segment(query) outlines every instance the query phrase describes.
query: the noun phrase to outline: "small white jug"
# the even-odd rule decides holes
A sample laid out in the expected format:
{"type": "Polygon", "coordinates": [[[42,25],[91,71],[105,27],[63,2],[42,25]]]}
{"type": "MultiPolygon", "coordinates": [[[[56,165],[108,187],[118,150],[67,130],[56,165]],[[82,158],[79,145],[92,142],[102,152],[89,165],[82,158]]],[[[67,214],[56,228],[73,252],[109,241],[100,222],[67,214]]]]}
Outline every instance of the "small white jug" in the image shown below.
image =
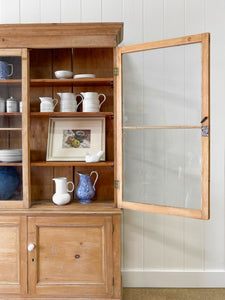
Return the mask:
{"type": "Polygon", "coordinates": [[[58,101],[57,99],[53,99],[50,97],[39,97],[41,101],[40,108],[40,112],[54,112],[55,106],[57,105],[58,101]]]}
{"type": "Polygon", "coordinates": [[[102,105],[105,101],[106,100],[106,96],[103,94],[99,94],[96,92],[81,92],[81,94],[84,98],[83,103],[83,112],[99,112],[102,105]],[[103,96],[103,99],[100,103],[100,97],[103,96]]]}
{"type": "Polygon", "coordinates": [[[52,200],[55,204],[60,205],[64,205],[70,202],[71,198],[69,192],[72,192],[74,189],[74,184],[72,181],[68,181],[67,183],[67,178],[65,177],[60,177],[52,179],[55,181],[56,187],[56,193],[53,195],[52,200]],[[72,189],[70,190],[68,189],[68,185],[70,184],[72,185],[72,189]]]}

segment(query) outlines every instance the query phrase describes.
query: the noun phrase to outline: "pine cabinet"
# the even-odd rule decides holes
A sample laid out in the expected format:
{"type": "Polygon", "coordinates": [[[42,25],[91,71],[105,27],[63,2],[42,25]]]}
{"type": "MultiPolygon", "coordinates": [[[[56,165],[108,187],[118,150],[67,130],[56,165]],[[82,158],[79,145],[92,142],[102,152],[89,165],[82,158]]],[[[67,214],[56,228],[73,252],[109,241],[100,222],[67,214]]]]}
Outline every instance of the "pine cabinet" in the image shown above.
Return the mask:
{"type": "MultiPolygon", "coordinates": [[[[7,298],[54,298],[121,299],[121,277],[120,220],[123,208],[204,219],[209,219],[209,135],[210,131],[209,98],[209,33],[138,45],[118,47],[123,37],[123,23],[83,23],[79,24],[21,24],[0,26],[0,63],[7,69],[13,65],[13,73],[5,75],[0,72],[0,250],[0,294],[7,298]],[[72,93],[77,94],[95,92],[107,96],[99,112],[84,112],[81,103],[75,112],[60,111],[60,93],[72,93]],[[103,148],[104,154],[102,161],[87,163],[84,158],[85,152],[91,149],[72,149],[71,143],[65,146],[65,135],[76,130],[88,137],[88,147],[93,144],[103,148]],[[98,174],[94,197],[89,204],[80,204],[75,191],[79,181],[79,173],[88,174],[96,170],[98,174]],[[53,178],[64,177],[75,184],[75,190],[70,193],[72,202],[61,206],[55,205],[52,200],[55,189],[53,178]],[[53,112],[40,112],[40,97],[50,97],[59,101],[53,112]],[[57,79],[54,72],[58,70],[68,70],[74,74],[95,74],[95,78],[69,78],[57,79]],[[10,107],[12,100],[16,101],[18,110],[12,111],[10,107]],[[183,88],[186,92],[181,95],[176,91],[183,88]],[[19,101],[23,109],[19,111],[19,101]]],[[[74,147],[78,148],[82,140],[78,140],[74,147]]]]}

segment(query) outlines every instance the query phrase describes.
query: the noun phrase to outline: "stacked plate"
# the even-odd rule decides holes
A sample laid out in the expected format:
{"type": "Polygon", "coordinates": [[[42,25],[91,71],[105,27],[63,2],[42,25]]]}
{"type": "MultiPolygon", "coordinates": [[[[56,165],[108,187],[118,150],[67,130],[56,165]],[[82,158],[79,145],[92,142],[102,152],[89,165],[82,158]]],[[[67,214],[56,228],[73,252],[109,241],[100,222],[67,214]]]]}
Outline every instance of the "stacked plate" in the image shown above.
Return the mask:
{"type": "Polygon", "coordinates": [[[1,150],[0,151],[0,161],[5,162],[21,162],[22,160],[22,149],[3,149],[1,150]]]}
{"type": "Polygon", "coordinates": [[[77,74],[72,77],[75,79],[90,78],[94,78],[97,76],[94,74],[77,74]]]}

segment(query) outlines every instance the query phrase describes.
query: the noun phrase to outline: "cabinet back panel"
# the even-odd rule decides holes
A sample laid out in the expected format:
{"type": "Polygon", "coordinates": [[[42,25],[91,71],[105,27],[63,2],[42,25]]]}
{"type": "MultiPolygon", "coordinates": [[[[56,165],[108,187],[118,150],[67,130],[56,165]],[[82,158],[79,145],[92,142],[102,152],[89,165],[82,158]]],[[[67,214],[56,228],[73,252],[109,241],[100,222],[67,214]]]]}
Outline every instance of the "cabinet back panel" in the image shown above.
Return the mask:
{"type": "Polygon", "coordinates": [[[73,67],[72,62],[72,49],[54,49],[53,52],[53,78],[56,78],[54,72],[58,70],[62,70],[73,71],[72,68],[73,67]]]}
{"type": "Polygon", "coordinates": [[[54,178],[54,168],[52,167],[42,168],[44,167],[31,167],[31,197],[32,201],[46,199],[51,199],[53,194],[53,183],[52,178],[54,178]]]}
{"type": "Polygon", "coordinates": [[[21,132],[19,131],[9,131],[11,132],[5,131],[0,131],[0,140],[1,142],[0,149],[21,148],[22,148],[22,139],[21,132]]]}
{"type": "Polygon", "coordinates": [[[46,159],[47,142],[49,118],[47,117],[43,117],[41,118],[31,118],[31,125],[30,146],[30,153],[31,161],[36,161],[40,160],[45,161],[46,159]]]}
{"type": "Polygon", "coordinates": [[[47,79],[52,78],[52,73],[53,75],[52,68],[52,50],[50,49],[32,49],[32,51],[30,51],[30,78],[34,79],[37,78],[37,79],[40,78],[47,79]]]}
{"type": "Polygon", "coordinates": [[[92,73],[96,75],[96,77],[102,78],[105,77],[112,77],[113,75],[113,48],[80,48],[78,49],[73,49],[73,70],[74,74],[83,74],[81,73],[87,74],[92,73]]]}

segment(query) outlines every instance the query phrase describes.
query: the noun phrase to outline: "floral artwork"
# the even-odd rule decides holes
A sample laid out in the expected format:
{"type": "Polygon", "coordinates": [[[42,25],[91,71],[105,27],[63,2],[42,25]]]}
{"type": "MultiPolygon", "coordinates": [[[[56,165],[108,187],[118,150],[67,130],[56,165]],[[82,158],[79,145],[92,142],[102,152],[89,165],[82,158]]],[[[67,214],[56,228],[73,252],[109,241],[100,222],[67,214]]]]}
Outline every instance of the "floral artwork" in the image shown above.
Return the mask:
{"type": "Polygon", "coordinates": [[[91,130],[89,129],[70,129],[68,130],[63,130],[63,143],[62,147],[65,148],[90,148],[91,138],[91,130]]]}

